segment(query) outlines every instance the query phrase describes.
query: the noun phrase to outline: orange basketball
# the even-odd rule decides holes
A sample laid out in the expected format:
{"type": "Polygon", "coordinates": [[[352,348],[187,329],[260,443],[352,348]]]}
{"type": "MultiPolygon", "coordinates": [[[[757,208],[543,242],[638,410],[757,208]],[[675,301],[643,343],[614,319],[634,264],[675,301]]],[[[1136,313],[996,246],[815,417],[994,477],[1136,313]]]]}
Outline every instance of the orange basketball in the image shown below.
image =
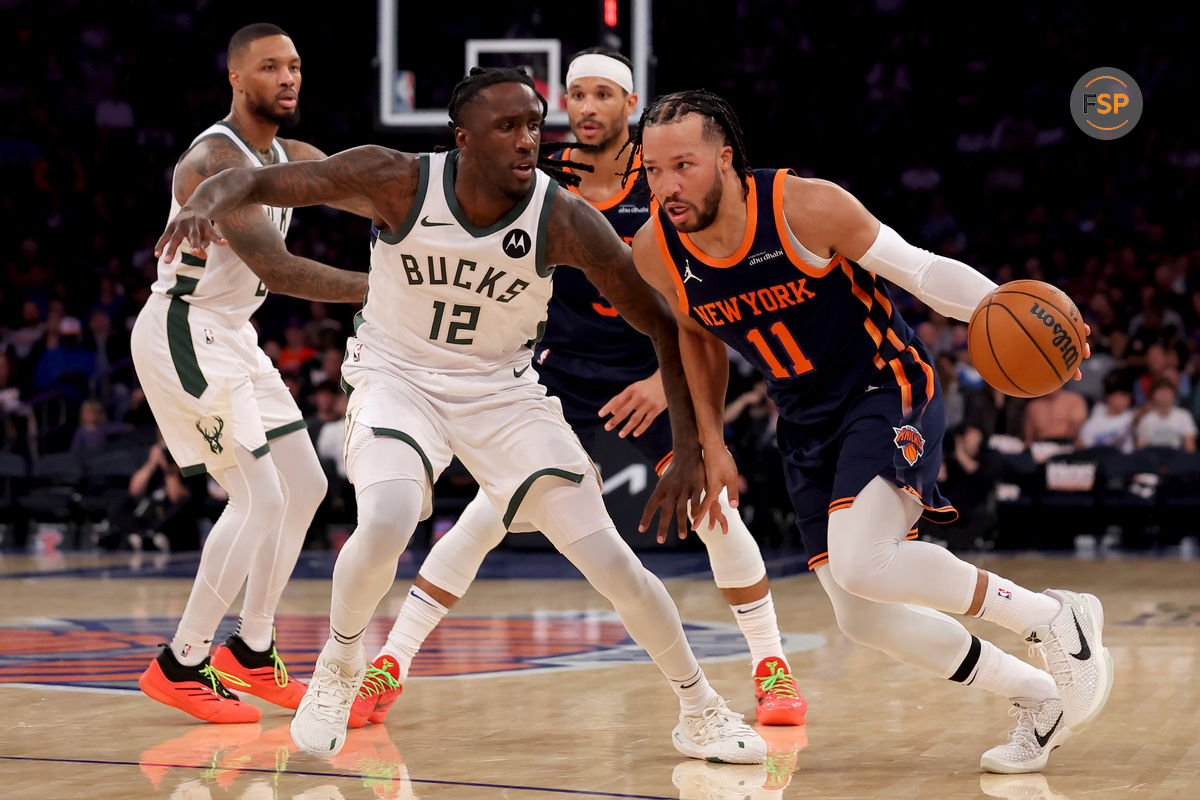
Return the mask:
{"type": "Polygon", "coordinates": [[[1038,397],[1053,392],[1069,381],[1082,361],[1086,337],[1084,323],[1076,306],[1063,292],[1048,283],[1032,280],[1018,280],[1004,284],[985,297],[973,314],[968,328],[968,347],[975,367],[987,383],[1007,395],[1024,398],[1038,397]]]}

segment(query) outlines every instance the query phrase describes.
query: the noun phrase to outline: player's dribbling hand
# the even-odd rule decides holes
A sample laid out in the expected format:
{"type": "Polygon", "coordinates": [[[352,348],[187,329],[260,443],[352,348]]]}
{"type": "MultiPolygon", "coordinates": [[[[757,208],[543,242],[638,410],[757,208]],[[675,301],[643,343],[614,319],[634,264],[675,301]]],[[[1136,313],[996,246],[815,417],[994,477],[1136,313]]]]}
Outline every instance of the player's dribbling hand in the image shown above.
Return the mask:
{"type": "Polygon", "coordinates": [[[635,437],[641,436],[655,419],[667,408],[667,402],[660,375],[658,371],[645,379],[632,383],[621,392],[609,400],[598,412],[600,417],[612,416],[605,424],[605,430],[612,430],[625,422],[618,435],[623,439],[631,434],[635,437]]]}
{"type": "MultiPolygon", "coordinates": [[[[1085,339],[1083,346],[1083,359],[1085,360],[1091,356],[1090,344],[1085,339]]],[[[1073,377],[1074,380],[1078,381],[1082,380],[1082,374],[1081,369],[1077,369],[1073,377]]],[[[1090,327],[1085,322],[1084,327],[1086,336],[1090,336],[1091,331],[1090,327]]]]}
{"type": "Polygon", "coordinates": [[[687,537],[689,519],[688,514],[689,507],[694,509],[703,507],[701,503],[702,492],[705,486],[705,469],[697,448],[691,453],[676,451],[669,466],[657,483],[648,502],[638,526],[639,531],[646,532],[655,513],[659,513],[657,540],[660,545],[666,541],[672,515],[674,513],[679,539],[687,537]]]}
{"type": "Polygon", "coordinates": [[[193,254],[205,253],[210,244],[225,245],[226,241],[217,231],[212,221],[205,216],[185,205],[168,223],[162,236],[155,245],[155,256],[160,258],[165,252],[165,262],[171,263],[180,245],[186,240],[193,254]]]}

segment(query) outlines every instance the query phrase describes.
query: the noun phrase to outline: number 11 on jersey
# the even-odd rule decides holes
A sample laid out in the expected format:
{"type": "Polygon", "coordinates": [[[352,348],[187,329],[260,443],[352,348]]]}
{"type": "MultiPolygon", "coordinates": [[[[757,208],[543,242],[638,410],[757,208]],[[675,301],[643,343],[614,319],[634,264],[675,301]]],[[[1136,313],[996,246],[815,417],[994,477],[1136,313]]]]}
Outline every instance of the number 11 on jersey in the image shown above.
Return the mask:
{"type": "Polygon", "coordinates": [[[814,368],[812,363],[805,355],[783,321],[776,321],[768,330],[782,347],[791,364],[786,368],[758,328],[752,329],[746,334],[747,340],[754,345],[765,362],[773,377],[782,378],[796,377],[810,371],[814,368]]]}

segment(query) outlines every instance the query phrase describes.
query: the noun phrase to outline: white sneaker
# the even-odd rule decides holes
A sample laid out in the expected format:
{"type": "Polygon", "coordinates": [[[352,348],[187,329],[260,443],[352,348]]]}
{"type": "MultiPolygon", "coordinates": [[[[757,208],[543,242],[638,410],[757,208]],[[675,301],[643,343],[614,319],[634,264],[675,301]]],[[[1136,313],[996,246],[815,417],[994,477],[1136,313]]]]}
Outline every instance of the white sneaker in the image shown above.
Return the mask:
{"type": "Polygon", "coordinates": [[[1070,737],[1070,731],[1063,709],[1063,703],[1057,698],[1051,698],[1040,703],[1025,705],[1019,702],[1014,704],[1009,714],[1017,717],[1017,725],[1010,735],[1008,743],[986,751],[981,757],[981,769],[989,772],[1004,773],[1017,773],[1038,772],[1046,766],[1050,752],[1070,737]]]}
{"type": "Polygon", "coordinates": [[[290,732],[293,742],[307,754],[323,758],[331,758],[339,753],[345,741],[350,711],[364,677],[367,664],[365,650],[359,645],[353,664],[344,664],[335,660],[331,653],[331,645],[328,641],[317,660],[311,680],[290,724],[290,732]]]}
{"type": "Polygon", "coordinates": [[[1030,657],[1040,656],[1058,686],[1067,726],[1077,733],[1093,721],[1108,700],[1113,680],[1113,663],[1109,650],[1102,645],[1103,608],[1096,596],[1061,590],[1048,590],[1044,593],[1062,601],[1062,610],[1050,623],[1037,626],[1026,632],[1025,640],[1030,643],[1030,657]]]}
{"type": "Polygon", "coordinates": [[[732,711],[720,696],[715,696],[703,711],[697,714],[680,714],[679,722],[673,731],[673,742],[677,751],[689,757],[735,764],[761,764],[765,762],[767,753],[766,743],[757,732],[743,721],[743,715],[732,711]]]}
{"type": "Polygon", "coordinates": [[[680,762],[673,770],[672,779],[681,800],[750,800],[755,792],[762,788],[768,778],[767,771],[760,766],[750,765],[732,765],[712,764],[699,761],[680,762]]]}

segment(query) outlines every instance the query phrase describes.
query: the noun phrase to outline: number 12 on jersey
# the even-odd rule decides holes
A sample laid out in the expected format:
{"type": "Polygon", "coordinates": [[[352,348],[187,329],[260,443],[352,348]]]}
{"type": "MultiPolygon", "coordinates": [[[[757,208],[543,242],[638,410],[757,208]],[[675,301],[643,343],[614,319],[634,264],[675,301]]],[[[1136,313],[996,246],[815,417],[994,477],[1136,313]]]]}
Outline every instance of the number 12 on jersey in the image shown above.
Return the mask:
{"type": "MultiPolygon", "coordinates": [[[[478,318],[481,307],[474,305],[454,304],[451,309],[451,318],[463,317],[457,321],[450,321],[447,328],[445,341],[450,344],[463,345],[473,344],[473,338],[469,336],[465,337],[459,335],[464,332],[474,331],[477,326],[478,318]]],[[[441,301],[433,301],[434,315],[429,339],[436,340],[441,338],[441,329],[447,305],[441,301]]]]}
{"type": "Polygon", "coordinates": [[[799,376],[810,371],[814,368],[812,363],[805,355],[785,325],[783,321],[777,321],[768,328],[790,361],[790,366],[785,367],[759,329],[751,329],[746,335],[747,340],[758,350],[773,377],[780,379],[799,376]]]}

